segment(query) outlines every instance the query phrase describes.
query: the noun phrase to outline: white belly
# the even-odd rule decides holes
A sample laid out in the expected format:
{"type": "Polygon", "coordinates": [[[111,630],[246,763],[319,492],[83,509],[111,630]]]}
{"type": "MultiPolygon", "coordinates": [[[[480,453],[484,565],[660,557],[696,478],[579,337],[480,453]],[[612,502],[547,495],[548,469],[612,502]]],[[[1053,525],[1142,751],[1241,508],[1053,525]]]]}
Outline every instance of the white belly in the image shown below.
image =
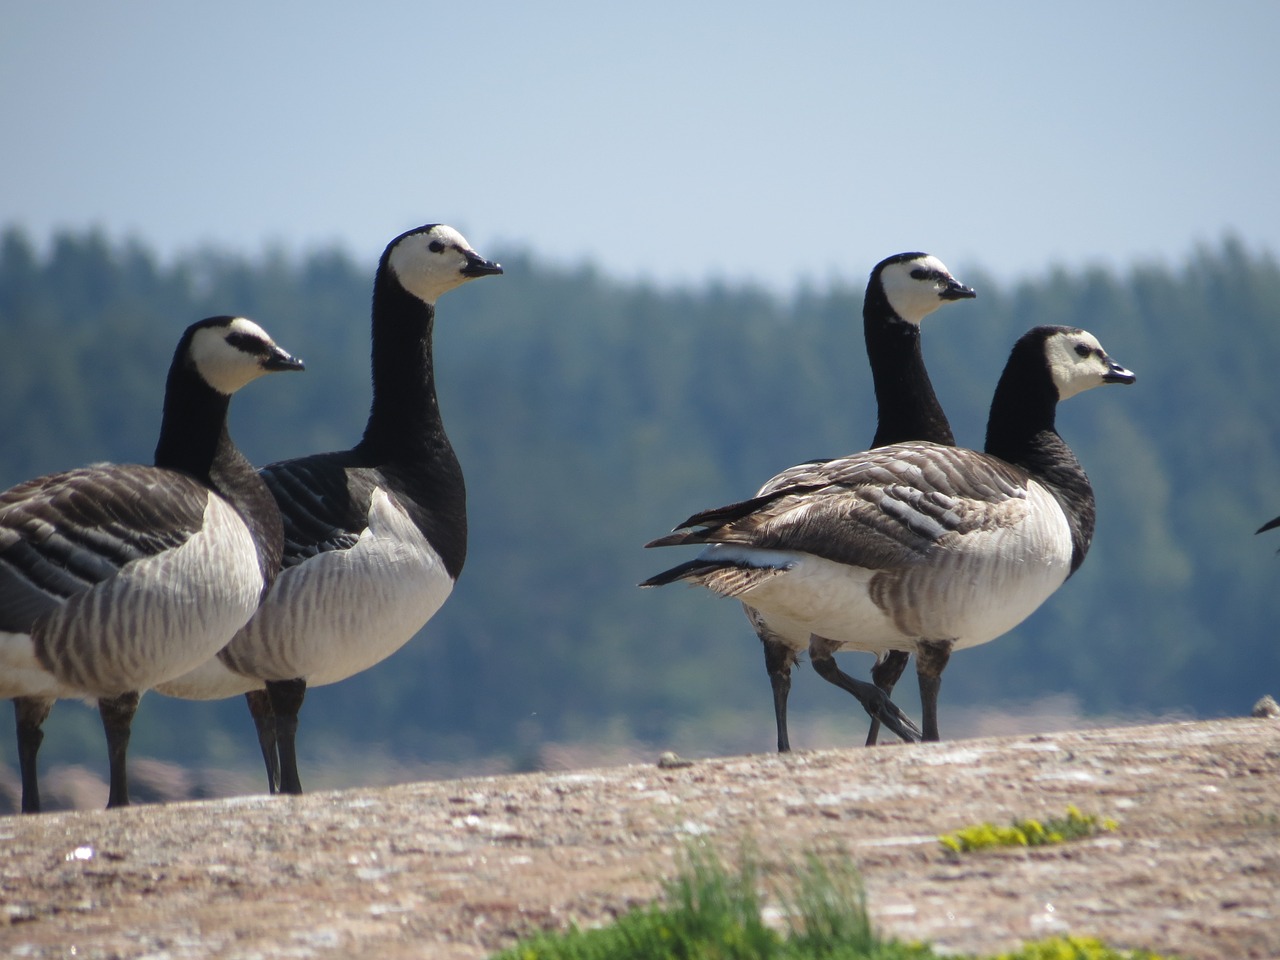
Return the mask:
{"type": "MultiPolygon", "coordinates": [[[[6,673],[4,696],[39,695],[54,683],[60,696],[103,697],[144,690],[189,670],[216,654],[255,611],[263,585],[253,541],[235,509],[219,497],[210,495],[201,530],[179,547],[125,565],[118,575],[72,597],[35,623],[27,644],[25,667],[6,673]],[[53,669],[47,670],[34,654],[38,645],[53,669]],[[27,691],[8,691],[16,683],[27,685],[27,691]],[[40,680],[37,671],[50,679],[40,680]]],[[[23,656],[19,635],[9,634],[4,642],[6,656],[23,656]]]]}
{"type": "Polygon", "coordinates": [[[326,552],[282,571],[255,617],[231,641],[222,658],[237,671],[264,680],[306,679],[309,685],[322,685],[342,680],[371,667],[399,649],[438,611],[454,586],[440,558],[410,519],[381,489],[373,493],[368,527],[352,548],[326,552]]]}
{"type": "Polygon", "coordinates": [[[230,669],[217,656],[213,656],[195,668],[175,678],[156,685],[156,691],[166,696],[191,700],[216,700],[241,695],[255,689],[262,689],[265,684],[261,680],[245,676],[230,669]]]}
{"type": "Polygon", "coordinates": [[[24,696],[41,697],[66,697],[77,696],[76,692],[60,684],[57,679],[40,665],[35,653],[34,643],[28,634],[21,634],[0,632],[0,698],[7,699],[24,696]]]}
{"type": "Polygon", "coordinates": [[[877,571],[794,553],[791,568],[740,594],[739,599],[760,611],[770,629],[798,646],[814,633],[852,649],[876,652],[893,649],[915,651],[918,640],[953,640],[955,650],[985,643],[1013,629],[1042,604],[1068,576],[1072,549],[1069,527],[1047,492],[1033,483],[1032,498],[1041,500],[1026,520],[1001,529],[970,534],[950,544],[940,544],[923,563],[894,570],[877,571]]]}

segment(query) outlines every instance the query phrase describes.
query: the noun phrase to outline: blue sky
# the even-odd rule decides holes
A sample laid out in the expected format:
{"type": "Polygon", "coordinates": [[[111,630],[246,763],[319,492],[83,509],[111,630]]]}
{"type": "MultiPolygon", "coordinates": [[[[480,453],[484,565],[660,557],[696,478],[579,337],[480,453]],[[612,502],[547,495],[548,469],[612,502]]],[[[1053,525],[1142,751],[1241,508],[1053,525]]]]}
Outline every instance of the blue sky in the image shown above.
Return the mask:
{"type": "Polygon", "coordinates": [[[683,3],[267,3],[51,2],[6,5],[0,24],[0,223],[23,225],[40,241],[58,227],[101,226],[111,237],[137,237],[167,256],[207,242],[252,254],[272,242],[296,252],[337,244],[370,261],[396,232],[423,222],[449,221],[483,251],[518,244],[553,263],[593,262],[614,275],[673,283],[750,279],[780,290],[841,277],[859,284],[877,259],[906,248],[933,251],[954,268],[980,266],[1002,278],[1039,273],[1051,266],[1180,259],[1195,246],[1233,232],[1253,248],[1280,252],[1280,58],[1280,4],[1175,2],[1037,4],[683,3]]]}

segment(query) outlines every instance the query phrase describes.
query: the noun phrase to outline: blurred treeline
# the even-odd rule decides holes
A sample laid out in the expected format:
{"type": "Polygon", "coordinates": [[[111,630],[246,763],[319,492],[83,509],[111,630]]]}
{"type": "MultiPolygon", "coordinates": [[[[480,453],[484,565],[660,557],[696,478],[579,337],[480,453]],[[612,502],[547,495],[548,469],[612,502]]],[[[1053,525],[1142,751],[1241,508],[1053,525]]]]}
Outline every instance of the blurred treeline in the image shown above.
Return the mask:
{"type": "MultiPolygon", "coordinates": [[[[468,477],[471,551],[457,591],[423,633],[392,659],[348,683],[309,691],[301,734],[303,754],[446,762],[504,755],[518,765],[537,764],[541,744],[625,741],[677,745],[692,753],[772,748],[772,715],[759,648],[736,604],[680,588],[640,592],[634,583],[686,555],[640,547],[697,509],[748,496],[773,472],[800,460],[855,451],[868,443],[875,421],[861,331],[862,278],[782,296],[725,284],[678,290],[612,280],[592,269],[548,265],[519,250],[495,251],[507,275],[470,284],[441,298],[436,325],[436,362],[445,421],[468,477]]],[[[989,395],[1014,338],[1035,323],[1083,325],[1139,377],[1135,387],[1097,389],[1062,406],[1058,426],[1093,478],[1100,510],[1097,538],[1083,570],[1023,626],[995,643],[956,656],[944,680],[943,716],[966,705],[1002,707],[1068,692],[1090,713],[1242,714],[1260,694],[1280,691],[1280,536],[1253,538],[1253,530],[1280,511],[1280,268],[1274,258],[1229,238],[1176,264],[1052,272],[1014,284],[994,282],[973,265],[950,264],[980,295],[926,320],[925,351],[933,379],[962,444],[981,446],[989,395]]],[[[94,460],[150,461],[166,369],[180,330],[203,315],[250,315],[309,365],[307,373],[253,383],[233,401],[233,436],[255,463],[351,445],[361,432],[368,405],[368,305],[374,265],[336,251],[247,257],[209,249],[164,262],[145,246],[89,231],[61,233],[40,246],[15,227],[0,238],[0,486],[94,460]]],[[[183,704],[150,694],[135,724],[134,753],[197,763],[256,764],[256,750],[242,703],[183,704]]],[[[49,722],[44,759],[104,765],[96,712],[61,705],[49,722]]],[[[794,686],[793,743],[806,746],[805,709],[838,716],[855,744],[866,729],[855,703],[803,669],[794,686]]],[[[12,761],[12,719],[0,724],[0,756],[12,761]]],[[[917,706],[909,674],[897,699],[913,714],[917,706]]],[[[864,676],[871,658],[849,654],[845,668],[864,676]]]]}

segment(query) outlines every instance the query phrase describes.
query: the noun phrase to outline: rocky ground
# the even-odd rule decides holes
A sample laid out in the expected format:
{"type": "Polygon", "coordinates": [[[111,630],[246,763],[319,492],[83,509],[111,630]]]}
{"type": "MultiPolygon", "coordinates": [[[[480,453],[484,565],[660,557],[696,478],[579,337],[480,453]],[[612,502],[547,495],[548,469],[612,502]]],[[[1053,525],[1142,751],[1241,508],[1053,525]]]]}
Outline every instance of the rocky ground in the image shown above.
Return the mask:
{"type": "Polygon", "coordinates": [[[480,958],[538,927],[603,923],[625,907],[649,900],[688,844],[709,842],[731,855],[747,840],[767,866],[793,861],[809,851],[850,857],[863,871],[872,915],[883,932],[960,951],[993,951],[1064,931],[1196,958],[1280,958],[1280,720],[1238,719],[888,747],[722,758],[681,766],[637,765],[570,772],[453,780],[282,798],[260,796],[0,819],[0,954],[13,957],[106,958],[283,957],[480,958]],[[1057,847],[989,850],[956,858],[943,853],[936,835],[974,823],[1060,815],[1068,804],[1120,821],[1117,832],[1057,847]]]}

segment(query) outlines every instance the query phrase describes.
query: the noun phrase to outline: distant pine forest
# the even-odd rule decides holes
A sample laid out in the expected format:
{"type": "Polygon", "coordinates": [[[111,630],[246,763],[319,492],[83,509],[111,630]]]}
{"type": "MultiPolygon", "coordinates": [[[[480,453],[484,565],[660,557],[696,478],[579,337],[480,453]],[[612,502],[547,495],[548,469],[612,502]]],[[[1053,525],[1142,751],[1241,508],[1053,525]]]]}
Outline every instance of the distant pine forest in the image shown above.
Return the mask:
{"type": "MultiPolygon", "coordinates": [[[[875,429],[875,412],[861,330],[862,283],[873,264],[849,264],[848,281],[800,288],[790,296],[719,282],[679,289],[613,279],[591,267],[546,264],[521,249],[480,251],[503,261],[507,274],[447,293],[438,304],[435,354],[443,416],[467,477],[471,531],[469,558],[457,589],[440,614],[396,656],[346,683],[309,690],[299,738],[304,762],[476,765],[545,766],[550,750],[636,745],[697,755],[773,749],[773,716],[759,644],[736,603],[684,588],[640,591],[635,583],[688,555],[641,547],[695,510],[750,496],[773,473],[802,460],[863,450],[875,429]]],[[[941,701],[943,737],[969,730],[959,718],[1063,705],[1079,719],[1241,715],[1263,694],[1280,694],[1280,531],[1255,537],[1254,530],[1280,512],[1280,269],[1274,256],[1231,238],[1189,251],[1181,262],[1050,271],[1015,282],[999,282],[935,249],[979,298],[945,308],[924,323],[925,360],[960,443],[981,448],[990,395],[1014,339],[1033,324],[1084,326],[1139,379],[1132,388],[1095,390],[1062,404],[1057,425],[1089,473],[1098,498],[1098,533],[1083,569],[1023,625],[994,643],[957,654],[946,673],[941,701]]],[[[164,259],[144,244],[82,229],[36,241],[17,225],[0,233],[0,489],[34,476],[96,461],[149,462],[156,439],[165,372],[182,328],[207,314],[249,315],[307,364],[307,373],[252,383],[233,400],[232,435],[255,464],[350,445],[360,436],[369,403],[369,304],[374,264],[339,251],[245,255],[210,249],[164,259]]],[[[142,700],[131,756],[251,769],[259,757],[243,702],[183,703],[151,693],[142,700]]],[[[802,666],[793,682],[793,745],[861,744],[867,723],[856,703],[802,666]]],[[[50,717],[42,762],[106,767],[97,713],[68,702],[50,717]]],[[[0,721],[0,759],[15,767],[12,714],[0,721]]],[[[894,699],[915,716],[919,705],[909,672],[894,699]]],[[[865,677],[870,655],[845,654],[844,669],[865,677]]]]}

